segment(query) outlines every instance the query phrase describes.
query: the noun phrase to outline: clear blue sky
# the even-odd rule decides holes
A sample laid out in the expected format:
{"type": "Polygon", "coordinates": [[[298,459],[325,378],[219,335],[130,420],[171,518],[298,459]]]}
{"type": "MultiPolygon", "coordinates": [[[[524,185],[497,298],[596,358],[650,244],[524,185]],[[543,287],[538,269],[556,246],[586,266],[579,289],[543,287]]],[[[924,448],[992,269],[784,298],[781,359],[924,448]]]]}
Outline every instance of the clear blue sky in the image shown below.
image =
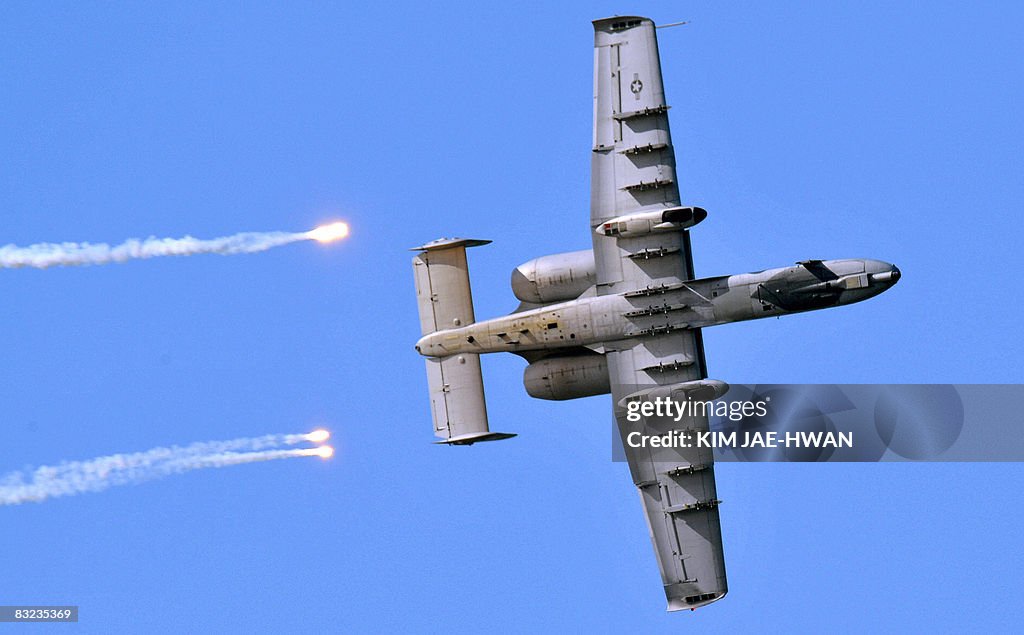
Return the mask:
{"type": "Polygon", "coordinates": [[[537,255],[587,247],[593,19],[622,12],[693,24],[659,33],[683,199],[711,211],[692,239],[699,276],[749,271],[811,258],[871,257],[897,262],[905,277],[893,291],[863,304],[818,313],[710,329],[705,336],[711,376],[731,382],[1020,382],[1022,154],[1023,11],[1014,4],[792,3],[498,3],[482,6],[190,3],[183,6],[23,2],[0,7],[0,244],[226,234],[249,230],[303,230],[339,217],[352,223],[352,238],[335,248],[303,243],[252,256],[165,259],[96,268],[0,271],[0,471],[170,444],[329,427],[336,433],[336,460],[297,460],[200,472],[105,492],[1,509],[0,602],[80,604],[79,632],[264,632],[392,630],[622,630],[710,632],[815,630],[1016,628],[1021,623],[1023,466],[1012,464],[721,465],[717,471],[731,595],[697,613],[667,614],[641,509],[625,465],[611,463],[608,398],[552,404],[529,399],[521,388],[522,359],[486,358],[485,378],[492,425],[519,438],[467,448],[436,447],[432,438],[423,364],[411,348],[419,333],[408,248],[445,234],[494,239],[470,254],[478,316],[495,316],[516,306],[507,281],[512,267],[537,255]]]}

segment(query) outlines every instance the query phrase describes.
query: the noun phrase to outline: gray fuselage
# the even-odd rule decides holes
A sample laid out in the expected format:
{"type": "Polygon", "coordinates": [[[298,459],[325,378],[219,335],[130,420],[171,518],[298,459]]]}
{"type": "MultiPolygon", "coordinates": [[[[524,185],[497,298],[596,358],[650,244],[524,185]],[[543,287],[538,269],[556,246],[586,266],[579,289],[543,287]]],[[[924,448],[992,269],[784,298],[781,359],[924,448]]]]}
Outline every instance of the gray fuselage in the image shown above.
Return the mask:
{"type": "Polygon", "coordinates": [[[617,341],[683,329],[690,329],[819,309],[858,302],[874,296],[893,286],[900,277],[899,268],[883,261],[864,259],[809,261],[793,266],[737,275],[706,278],[612,295],[582,297],[463,326],[458,325],[426,335],[417,342],[416,349],[423,356],[440,357],[463,353],[517,352],[586,346],[614,348],[617,341]]]}

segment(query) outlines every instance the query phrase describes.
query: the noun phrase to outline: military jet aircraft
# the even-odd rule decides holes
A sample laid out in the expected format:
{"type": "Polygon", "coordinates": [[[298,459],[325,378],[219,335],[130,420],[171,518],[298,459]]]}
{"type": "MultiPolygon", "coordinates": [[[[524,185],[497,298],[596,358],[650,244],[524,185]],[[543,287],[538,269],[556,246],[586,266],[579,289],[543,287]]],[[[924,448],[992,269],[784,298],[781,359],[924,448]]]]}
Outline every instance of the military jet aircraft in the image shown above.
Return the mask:
{"type": "MultiPolygon", "coordinates": [[[[593,249],[535,258],[512,271],[511,287],[521,304],[513,314],[478,322],[474,317],[465,248],[486,244],[487,240],[441,239],[417,247],[413,262],[422,335],[415,348],[425,357],[435,434],[443,444],[464,445],[516,436],[489,430],[479,355],[509,351],[529,361],[524,377],[527,394],[538,399],[563,400],[611,393],[619,433],[626,435],[623,401],[640,394],[662,394],[704,399],[720,397],[727,389],[726,383],[708,379],[701,333],[703,327],[849,304],[875,296],[893,286],[902,275],[896,266],[875,259],[807,260],[792,266],[758,272],[698,279],[694,276],[689,230],[708,216],[704,208],[681,205],[654,23],[644,17],[615,17],[595,21],[595,69],[590,230],[593,249]]],[[[712,449],[682,448],[668,460],[646,448],[624,446],[631,475],[641,495],[670,610],[694,609],[723,598],[727,590],[712,449]]],[[[690,430],[708,430],[708,417],[695,416],[684,422],[690,430]]]]}

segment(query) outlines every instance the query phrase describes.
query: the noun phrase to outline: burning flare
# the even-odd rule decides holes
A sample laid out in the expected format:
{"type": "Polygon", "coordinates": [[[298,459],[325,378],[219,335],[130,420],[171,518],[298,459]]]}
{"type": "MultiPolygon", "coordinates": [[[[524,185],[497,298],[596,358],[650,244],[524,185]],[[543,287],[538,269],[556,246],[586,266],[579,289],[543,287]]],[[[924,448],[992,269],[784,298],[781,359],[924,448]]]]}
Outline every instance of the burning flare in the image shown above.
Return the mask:
{"type": "Polygon", "coordinates": [[[268,435],[260,437],[197,443],[186,446],[161,447],[142,452],[110,455],[82,461],[65,461],[53,466],[44,466],[0,475],[0,506],[43,501],[51,498],[105,490],[113,486],[137,483],[195,470],[290,458],[317,456],[326,459],[331,457],[335,451],[329,445],[310,448],[292,448],[286,447],[310,442],[312,437],[326,440],[327,430],[318,430],[308,434],[268,435]]]}
{"type": "Polygon", "coordinates": [[[343,222],[337,222],[324,225],[306,233],[312,239],[324,243],[332,242],[347,237],[349,233],[349,228],[347,224],[343,222]]]}
{"type": "Polygon", "coordinates": [[[348,225],[343,222],[336,222],[305,232],[248,232],[212,239],[198,239],[193,237],[130,239],[115,247],[104,243],[67,242],[61,243],[40,243],[24,247],[11,244],[0,246],[0,268],[12,268],[29,267],[43,269],[56,266],[78,266],[122,263],[131,260],[170,256],[187,256],[199,254],[212,254],[229,255],[262,252],[275,247],[306,240],[313,240],[323,243],[333,242],[347,236],[349,232],[348,225]]]}
{"type": "Polygon", "coordinates": [[[322,443],[326,441],[330,438],[330,432],[324,429],[318,429],[306,435],[306,440],[310,442],[317,443],[322,443]]]}

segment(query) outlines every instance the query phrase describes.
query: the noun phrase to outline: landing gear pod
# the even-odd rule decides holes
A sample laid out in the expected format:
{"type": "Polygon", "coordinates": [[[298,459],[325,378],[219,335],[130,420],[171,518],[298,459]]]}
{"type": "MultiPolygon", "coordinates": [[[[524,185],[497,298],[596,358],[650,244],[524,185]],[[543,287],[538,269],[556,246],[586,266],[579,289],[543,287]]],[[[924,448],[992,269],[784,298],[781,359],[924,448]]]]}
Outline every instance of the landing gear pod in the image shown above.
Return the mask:
{"type": "Polygon", "coordinates": [[[595,232],[605,236],[628,237],[638,236],[657,232],[674,231],[680,231],[696,225],[707,217],[708,212],[701,207],[674,207],[666,209],[638,213],[620,216],[609,220],[602,223],[595,228],[595,232]]]}
{"type": "Polygon", "coordinates": [[[689,401],[698,402],[711,401],[724,395],[729,389],[728,384],[719,380],[703,379],[669,385],[658,386],[641,390],[630,394],[620,399],[617,405],[622,408],[626,408],[631,401],[653,401],[657,399],[669,399],[677,401],[689,401]]]}

